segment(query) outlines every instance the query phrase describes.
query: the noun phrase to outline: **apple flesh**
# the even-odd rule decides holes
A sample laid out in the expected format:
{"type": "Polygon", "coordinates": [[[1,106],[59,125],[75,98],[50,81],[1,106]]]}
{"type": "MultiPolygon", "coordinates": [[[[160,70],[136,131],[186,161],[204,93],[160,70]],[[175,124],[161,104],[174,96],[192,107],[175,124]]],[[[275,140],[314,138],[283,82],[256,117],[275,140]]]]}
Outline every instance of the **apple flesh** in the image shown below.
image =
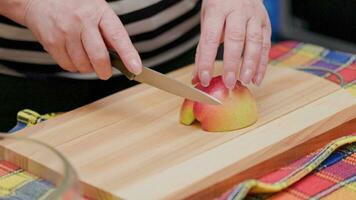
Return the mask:
{"type": "Polygon", "coordinates": [[[195,87],[222,101],[222,105],[210,105],[185,99],[182,105],[180,113],[180,122],[185,125],[191,125],[195,120],[199,121],[203,130],[211,132],[219,132],[237,130],[254,124],[257,120],[257,108],[255,100],[250,91],[238,81],[235,86],[234,89],[230,90],[226,88],[221,76],[218,76],[213,78],[209,86],[204,88],[199,82],[195,87]]]}

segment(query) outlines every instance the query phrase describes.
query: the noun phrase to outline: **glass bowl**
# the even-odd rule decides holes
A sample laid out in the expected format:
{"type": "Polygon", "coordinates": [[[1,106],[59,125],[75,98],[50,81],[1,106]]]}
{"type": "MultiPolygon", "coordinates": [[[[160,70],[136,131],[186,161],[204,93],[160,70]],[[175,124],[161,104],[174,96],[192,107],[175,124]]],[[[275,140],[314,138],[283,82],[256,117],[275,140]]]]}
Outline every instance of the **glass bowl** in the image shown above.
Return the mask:
{"type": "Polygon", "coordinates": [[[52,147],[42,142],[28,138],[4,134],[0,133],[0,161],[6,164],[6,166],[19,167],[13,174],[6,175],[6,177],[15,176],[20,171],[19,177],[12,177],[15,182],[10,179],[7,185],[6,179],[0,179],[5,186],[9,187],[9,193],[3,192],[5,191],[0,192],[0,199],[6,197],[20,195],[31,195],[25,198],[52,200],[62,199],[65,200],[73,200],[82,199],[82,194],[79,181],[75,170],[62,154],[52,147]],[[33,188],[27,189],[31,194],[26,193],[20,194],[19,188],[28,186],[24,184],[32,184],[33,188]]]}

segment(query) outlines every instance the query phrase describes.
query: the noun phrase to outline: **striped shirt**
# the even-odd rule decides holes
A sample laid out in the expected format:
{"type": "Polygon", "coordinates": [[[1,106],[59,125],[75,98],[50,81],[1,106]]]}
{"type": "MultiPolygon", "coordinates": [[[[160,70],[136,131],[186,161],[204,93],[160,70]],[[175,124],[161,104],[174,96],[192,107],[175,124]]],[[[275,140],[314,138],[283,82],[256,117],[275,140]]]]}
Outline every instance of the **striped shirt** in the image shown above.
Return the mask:
{"type": "MultiPolygon", "coordinates": [[[[157,65],[174,58],[190,49],[197,44],[200,30],[199,20],[200,16],[201,0],[107,0],[110,5],[120,18],[129,34],[132,41],[139,53],[145,66],[150,67],[157,65]]],[[[52,76],[57,76],[80,79],[95,79],[96,77],[94,73],[87,74],[71,73],[63,71],[37,41],[30,31],[24,27],[0,15],[0,73],[19,76],[34,75],[38,74],[52,76]]],[[[113,74],[120,74],[117,70],[113,74]]]]}

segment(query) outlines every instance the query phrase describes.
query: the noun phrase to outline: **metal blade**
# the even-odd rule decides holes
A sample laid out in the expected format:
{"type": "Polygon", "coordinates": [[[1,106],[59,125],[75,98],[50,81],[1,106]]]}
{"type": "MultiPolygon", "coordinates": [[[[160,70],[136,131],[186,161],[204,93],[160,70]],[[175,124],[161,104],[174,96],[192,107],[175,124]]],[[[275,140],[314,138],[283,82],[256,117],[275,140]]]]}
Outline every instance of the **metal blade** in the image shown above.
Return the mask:
{"type": "Polygon", "coordinates": [[[145,67],[143,67],[143,71],[138,75],[136,75],[133,79],[140,82],[145,83],[165,91],[191,100],[209,104],[218,105],[222,104],[221,103],[218,99],[209,95],[208,94],[193,87],[180,82],[165,75],[145,67]]]}
{"type": "Polygon", "coordinates": [[[111,58],[111,62],[114,68],[115,68],[122,72],[129,80],[134,80],[151,85],[152,86],[173,94],[195,101],[210,104],[216,105],[220,105],[221,103],[219,100],[193,87],[180,82],[165,75],[145,67],[144,66],[142,72],[138,75],[133,74],[126,68],[117,54],[114,50],[108,49],[111,58]]]}

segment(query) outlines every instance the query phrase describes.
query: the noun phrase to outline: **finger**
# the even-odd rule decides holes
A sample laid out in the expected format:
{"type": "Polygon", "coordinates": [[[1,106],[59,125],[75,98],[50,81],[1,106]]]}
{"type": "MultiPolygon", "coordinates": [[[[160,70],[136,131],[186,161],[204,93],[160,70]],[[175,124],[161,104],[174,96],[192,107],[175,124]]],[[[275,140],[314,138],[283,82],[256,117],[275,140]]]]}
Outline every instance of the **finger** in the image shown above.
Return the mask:
{"type": "Polygon", "coordinates": [[[199,65],[197,65],[199,57],[199,44],[198,44],[196,49],[195,58],[195,65],[193,66],[192,79],[192,84],[195,84],[199,82],[198,72],[198,68],[197,66],[199,65]]]}
{"type": "Polygon", "coordinates": [[[210,82],[212,74],[215,58],[216,60],[217,51],[220,41],[225,21],[225,17],[223,13],[218,12],[214,9],[207,9],[202,24],[202,30],[200,39],[199,43],[198,66],[198,72],[199,78],[203,86],[208,86],[210,82]]]}
{"type": "Polygon", "coordinates": [[[226,23],[224,43],[224,74],[223,78],[226,86],[231,89],[234,88],[237,79],[236,76],[239,65],[241,61],[241,57],[245,41],[246,27],[247,18],[240,14],[233,11],[227,18],[226,23]]]}
{"type": "Polygon", "coordinates": [[[269,53],[271,45],[271,30],[269,26],[265,26],[264,28],[263,26],[263,35],[262,52],[260,62],[254,79],[254,83],[259,86],[261,84],[265,74],[267,68],[269,57],[269,53]]]}
{"type": "Polygon", "coordinates": [[[69,55],[68,54],[65,48],[66,47],[62,48],[61,49],[58,54],[55,55],[59,55],[58,56],[56,60],[60,62],[57,63],[63,68],[68,71],[72,72],[76,72],[78,71],[75,66],[72,62],[69,55]]]}
{"type": "Polygon", "coordinates": [[[112,74],[112,72],[110,60],[108,52],[104,42],[102,38],[98,28],[94,26],[90,26],[83,29],[81,36],[81,38],[84,48],[95,71],[99,78],[103,80],[106,80],[110,78],[112,74]]]}
{"type": "Polygon", "coordinates": [[[252,18],[248,21],[247,26],[246,37],[243,61],[240,76],[240,80],[244,83],[248,85],[255,74],[256,69],[259,62],[262,49],[262,23],[257,20],[253,18],[252,18]]]}
{"type": "Polygon", "coordinates": [[[59,66],[65,70],[72,72],[76,72],[77,70],[71,60],[66,50],[66,47],[64,39],[49,39],[48,41],[44,42],[44,47],[45,49],[52,57],[57,63],[59,66]]]}
{"type": "Polygon", "coordinates": [[[80,33],[72,33],[68,38],[66,42],[67,51],[72,61],[75,66],[79,71],[79,72],[84,73],[93,72],[94,70],[90,62],[90,60],[87,54],[86,53],[81,40],[80,33]]]}
{"type": "Polygon", "coordinates": [[[130,72],[137,74],[141,73],[142,69],[142,62],[139,55],[137,51],[130,40],[129,36],[120,20],[112,10],[106,12],[102,18],[99,25],[104,36],[106,41],[113,47],[120,56],[123,62],[130,72]]]}

